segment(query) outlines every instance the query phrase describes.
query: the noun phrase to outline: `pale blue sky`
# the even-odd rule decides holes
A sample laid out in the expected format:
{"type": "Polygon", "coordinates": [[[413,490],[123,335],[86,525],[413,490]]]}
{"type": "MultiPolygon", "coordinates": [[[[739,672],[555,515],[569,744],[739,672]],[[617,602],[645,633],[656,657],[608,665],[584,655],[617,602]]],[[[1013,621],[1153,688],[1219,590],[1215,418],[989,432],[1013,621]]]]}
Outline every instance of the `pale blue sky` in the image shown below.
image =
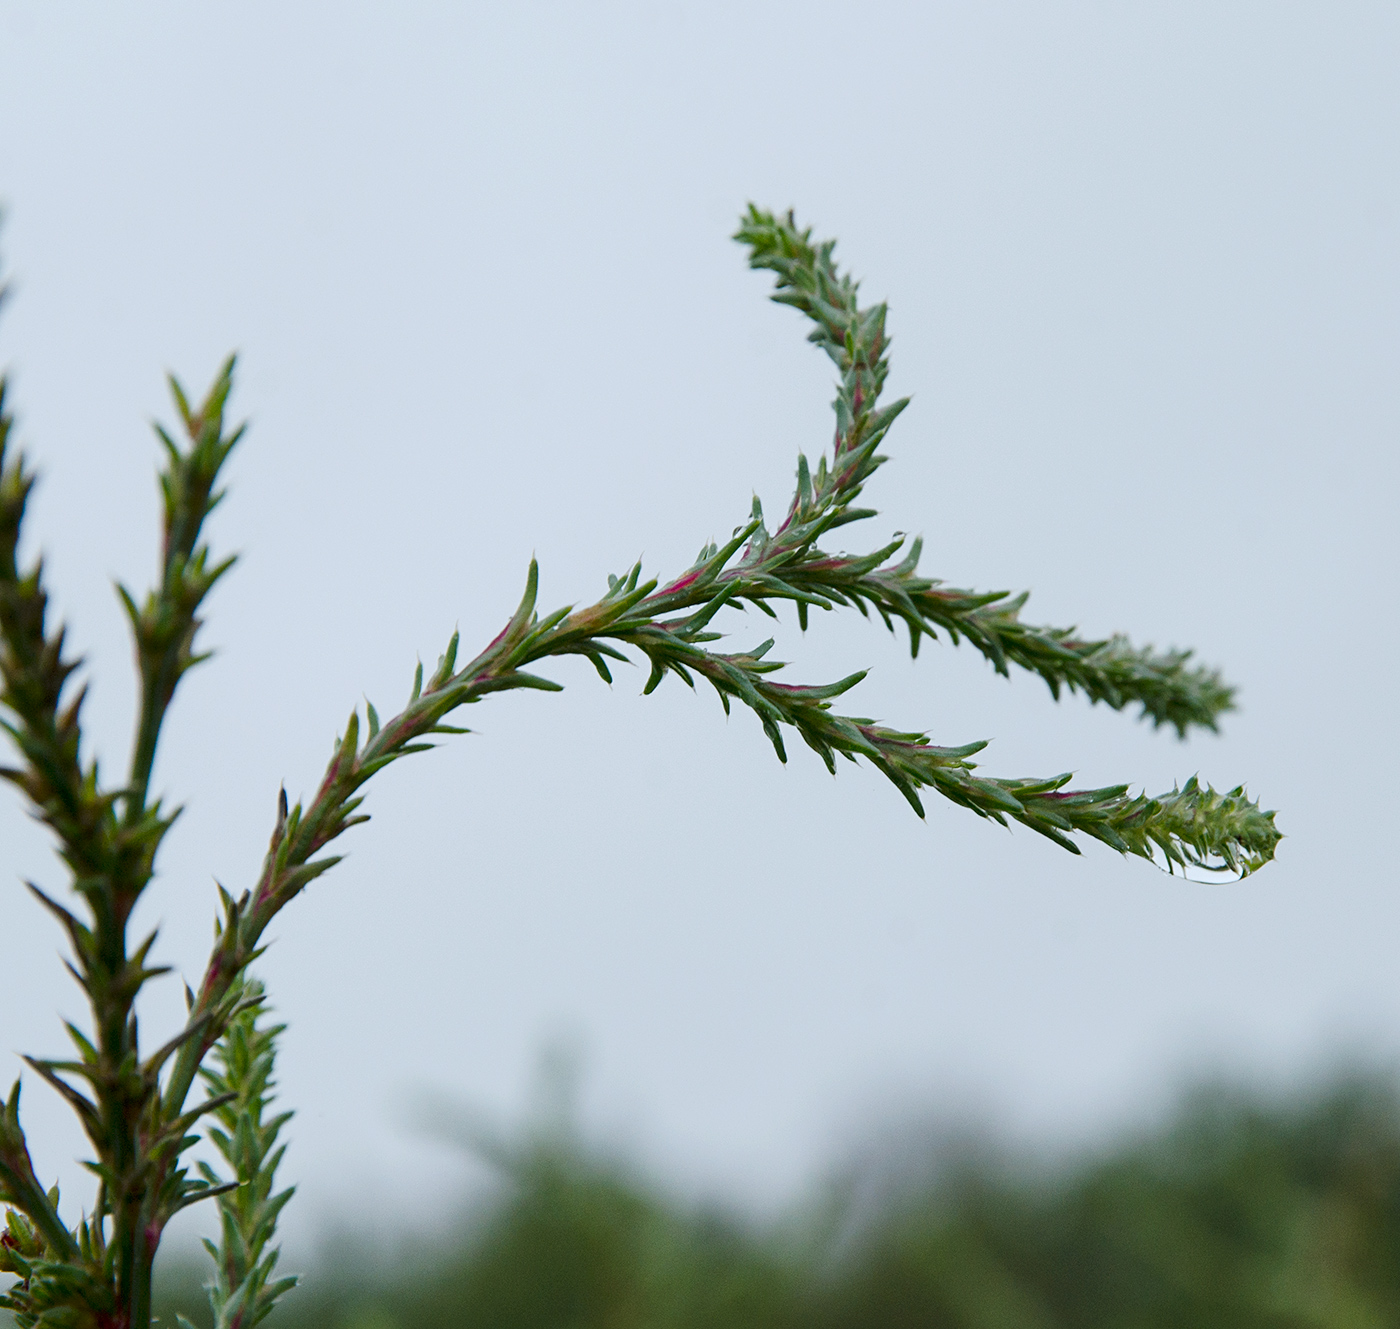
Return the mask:
{"type": "MultiPolygon", "coordinates": [[[[545,606],[592,598],[638,555],[663,574],[744,518],[753,492],[781,507],[799,448],[814,456],[830,436],[831,369],[727,238],[746,199],[798,210],[891,308],[894,391],[915,397],[868,492],[882,516],[849,545],[922,531],[926,571],[962,585],[1032,589],[1028,618],[1196,648],[1242,687],[1221,737],[1178,741],[1020,676],[1004,682],[968,651],[927,644],[919,660],[854,614],[781,629],[778,651],[809,682],[871,665],[856,709],[957,743],[990,737],[986,770],[1164,787],[1197,771],[1220,786],[1247,780],[1288,833],[1276,865],[1240,886],[1188,886],[1091,844],[1079,859],[935,801],[923,825],[873,771],[844,768],[835,783],[799,743],[782,769],[753,720],[670,682],[644,700],[640,670],[605,689],[583,661],[549,670],[568,690],[490,700],[468,716],[478,734],[380,776],[347,861],[284,915],[262,969],[282,1014],[300,1233],[329,1216],[362,1227],[456,1185],[461,1166],[404,1129],[404,1103],[428,1086],[514,1113],[542,1043],[562,1034],[585,1049],[587,1118],[695,1187],[778,1201],[889,1103],[978,1104],[1032,1135],[1077,1136],[1153,1104],[1195,1067],[1286,1078],[1357,1048],[1389,1062],[1400,1052],[1400,901],[1391,853],[1400,320],[1400,17],[1392,5],[675,4],[43,6],[0,1],[0,244],[15,291],[0,328],[23,439],[44,473],[30,532],[95,677],[88,731],[113,770],[126,750],[133,695],[114,576],[144,586],[155,563],[154,417],[167,367],[201,389],[228,348],[243,354],[234,408],[252,420],[214,536],[245,559],[209,606],[216,661],[188,680],[156,780],[187,807],[143,916],[164,926],[161,958],[194,976],[207,946],[216,878],[237,891],[255,875],[280,786],[309,793],[347,710],[367,693],[384,712],[460,624],[466,649],[495,635],[538,554],[545,606]]],[[[54,957],[60,938],[17,881],[62,882],[43,837],[7,799],[0,1053],[55,1050],[78,996],[54,957]]],[[[39,1165],[74,1180],[81,1140],[36,1083],[25,1097],[39,1165]]],[[[152,1039],[179,1018],[176,982],[147,1003],[152,1039]]],[[[735,641],[758,641],[766,624],[733,616],[735,641]]]]}

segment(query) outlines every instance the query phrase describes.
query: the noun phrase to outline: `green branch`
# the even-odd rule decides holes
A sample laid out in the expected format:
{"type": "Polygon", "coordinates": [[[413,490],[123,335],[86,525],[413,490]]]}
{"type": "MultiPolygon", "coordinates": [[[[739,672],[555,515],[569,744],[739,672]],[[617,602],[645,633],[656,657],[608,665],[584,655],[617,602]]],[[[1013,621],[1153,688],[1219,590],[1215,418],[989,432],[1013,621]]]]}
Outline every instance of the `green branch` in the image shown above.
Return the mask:
{"type": "Polygon", "coordinates": [[[721,608],[747,602],[771,614],[770,600],[793,600],[805,626],[807,608],[849,605],[906,623],[913,647],[940,628],[975,645],[1004,673],[1008,660],[1043,676],[1056,696],[1065,687],[1117,708],[1136,702],[1160,725],[1213,727],[1233,695],[1213,671],[1187,668],[1190,653],[1136,649],[1120,637],[1082,642],[1069,630],[1027,627],[1017,617],[1024,598],[949,590],[917,575],[918,541],[899,564],[886,565],[902,540],[864,556],[830,556],[816,546],[823,533],[875,514],[852,505],[884,458],[877,451],[907,401],[878,406],[888,367],[885,305],[859,309],[856,283],[834,268],[832,241],[815,247],[793,221],[751,208],[736,238],[750,246],[750,263],[778,274],[777,301],[796,307],[816,324],[812,336],[840,370],[833,451],[813,468],[800,456],[796,491],[783,524],[769,534],[757,499],[751,517],[723,546],[707,545],[689,570],[666,584],[640,580],[640,563],[624,577],[610,577],[608,595],[583,611],[568,605],[540,620],[535,611],[539,572],[532,561],[521,606],[487,649],[459,670],[456,635],[426,684],[420,666],[408,707],[382,726],[374,707],[367,707],[363,745],[358,712],[352,714],[314,799],[288,809],[284,795],[261,878],[237,900],[225,894],[220,936],[191,1012],[208,1024],[184,1049],[166,1090],[167,1111],[181,1104],[204,1052],[216,1038],[238,975],[257,953],[266,925],[301,889],[340,860],[322,852],[346,830],[363,821],[361,788],[378,770],[456,730],[442,723],[449,714],[494,692],[524,688],[558,690],[526,667],[548,657],[583,654],[610,683],[609,660],[628,658],[616,646],[634,646],[652,663],[648,692],[670,671],[691,685],[697,675],[755,712],[782,760],[787,760],[780,727],[792,726],[834,772],[834,754],[868,760],[923,814],[918,791],[926,787],[1000,825],[1015,820],[1074,853],[1076,832],[1167,866],[1249,874],[1271,859],[1279,837],[1272,818],[1238,789],[1222,795],[1195,780],[1160,796],[1130,795],[1126,785],[1070,790],[1068,774],[1041,779],[987,779],[969,760],[985,743],[940,748],[923,735],[832,712],[829,704],[864,675],[817,688],[779,684],[766,677],[782,666],[765,658],[771,641],[747,653],[720,655],[703,648],[719,636],[707,627],[721,608]]]}
{"type": "Polygon", "coordinates": [[[176,1210],[202,1194],[206,1183],[189,1180],[174,1164],[191,1141],[186,1132],[207,1105],[162,1117],[159,1076],[169,1054],[142,1061],[134,1009],[141,987],[167,970],[148,962],[156,934],[129,947],[127,921],[153,876],[155,856],[175,817],[146,799],[162,721],[181,676],[201,658],[192,652],[199,605],[231,560],[211,566],[198,532],[221,496],[213,489],[218,472],[240,434],[222,435],[222,408],[230,387],[231,361],[198,411],[191,410],[178,384],[171,384],[192,443],[184,453],[161,431],[169,462],[160,478],[166,499],[162,581],[139,612],[129,592],[119,588],[134,630],[142,682],[141,707],[128,784],[117,790],[103,789],[96,762],[83,762],[80,712],[86,689],[67,695],[78,662],[65,657],[65,628],[49,629],[42,563],[21,569],[17,548],[35,476],[8,448],[13,421],[4,407],[4,382],[0,379],[0,703],[8,714],[2,722],[22,760],[3,774],[24,792],[39,819],[53,830],[87,920],[32,886],[35,895],[63,926],[73,950],[72,970],[89,1000],[92,1036],[69,1024],[77,1059],[25,1058],[32,1069],[74,1110],[97,1155],[88,1165],[101,1181],[97,1204],[74,1234],[66,1231],[36,1182],[23,1176],[24,1153],[16,1115],[0,1144],[0,1187],[45,1243],[45,1259],[25,1277],[24,1304],[87,1323],[86,1317],[120,1314],[123,1324],[144,1325],[149,1318],[151,1264],[165,1223],[176,1210]]]}

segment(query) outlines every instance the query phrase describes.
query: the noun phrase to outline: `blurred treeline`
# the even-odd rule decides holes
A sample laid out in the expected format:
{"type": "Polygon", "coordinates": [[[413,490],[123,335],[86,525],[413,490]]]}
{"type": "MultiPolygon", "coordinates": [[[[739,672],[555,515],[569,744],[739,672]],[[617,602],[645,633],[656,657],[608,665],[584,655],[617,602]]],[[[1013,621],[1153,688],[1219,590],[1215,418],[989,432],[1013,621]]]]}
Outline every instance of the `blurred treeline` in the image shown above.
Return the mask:
{"type": "MultiPolygon", "coordinates": [[[[383,1257],[392,1234],[380,1234],[376,1253],[344,1247],[321,1257],[268,1321],[269,1329],[788,1329],[900,1329],[901,1325],[976,1329],[1365,1329],[1400,1326],[1400,1100],[1389,1080],[1353,1078],[1308,1096],[1259,1097],[1218,1089],[1193,1095],[1167,1124],[1091,1156],[1049,1165],[948,1136],[887,1142],[785,1220],[765,1226],[683,1204],[621,1162],[587,1146],[559,1121],[504,1143],[463,1123],[459,1132],[500,1169],[503,1185],[477,1202],[451,1231],[383,1257]]],[[[178,1308],[199,1326],[209,1323],[194,1266],[166,1272],[161,1323],[178,1308]]]]}

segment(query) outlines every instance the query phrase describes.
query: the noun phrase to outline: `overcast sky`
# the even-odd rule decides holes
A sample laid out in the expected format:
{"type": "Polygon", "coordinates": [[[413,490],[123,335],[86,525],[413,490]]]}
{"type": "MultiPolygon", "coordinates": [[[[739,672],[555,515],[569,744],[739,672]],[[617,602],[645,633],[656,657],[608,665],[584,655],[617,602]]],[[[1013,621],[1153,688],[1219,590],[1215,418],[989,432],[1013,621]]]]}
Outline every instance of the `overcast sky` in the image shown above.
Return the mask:
{"type": "MultiPolygon", "coordinates": [[[[799,742],[781,768],[755,721],[671,680],[647,699],[637,669],[606,689],[582,660],[544,669],[568,689],[490,699],[466,718],[477,733],[378,777],[346,862],[280,917],[261,970],[289,1027],[280,1080],[297,1115],[288,1170],[302,1184],[293,1233],[332,1218],[363,1230],[455,1187],[468,1170],[405,1124],[415,1094],[434,1088],[515,1117],[543,1045],[560,1038],[582,1051],[586,1119],[691,1187],[774,1204],[898,1104],[977,1105],[1029,1135],[1071,1139],[1152,1108],[1200,1067],[1287,1081],[1354,1052],[1390,1064],[1400,1053],[1400,901],[1393,858],[1400,307],[1400,14],[1391,4],[1006,4],[24,5],[0,1],[0,249],[14,288],[0,330],[22,440],[43,473],[28,532],[94,680],[86,732],[115,780],[133,727],[130,653],[111,581],[148,585],[157,552],[154,417],[167,417],[165,369],[201,391],[228,349],[242,355],[233,409],[252,420],[212,536],[243,559],[208,607],[214,662],[190,677],[173,712],[155,783],[186,807],[139,921],[163,926],[159,957],[194,979],[207,951],[217,879],[236,892],[255,879],[281,784],[309,795],[349,709],[367,695],[385,714],[459,625],[469,652],[496,634],[539,555],[542,608],[591,600],[637,557],[664,576],[744,518],[756,491],[774,512],[787,502],[796,454],[828,443],[833,370],[728,238],[745,201],[797,210],[892,310],[892,392],[914,396],[868,494],[881,517],[840,534],[858,550],[901,530],[925,535],[925,571],[958,585],[1032,590],[1027,619],[1196,649],[1242,689],[1221,734],[1185,743],[1019,675],[1006,682],[966,648],[926,644],[920,658],[852,612],[778,630],[793,681],[825,681],[870,665],[853,708],[951,743],[990,738],[984,770],[1165,789],[1197,772],[1220,787],[1246,781],[1287,832],[1276,864],[1242,884],[1188,885],[1090,843],[1080,859],[931,799],[926,824],[868,767],[831,777],[799,742]]],[[[55,957],[61,938],[18,883],[63,884],[45,838],[10,797],[0,805],[7,887],[0,891],[0,1053],[56,1052],[80,998],[55,957]]],[[[38,1166],[79,1186],[80,1137],[32,1079],[24,1099],[38,1166]]],[[[165,981],[144,1006],[152,1042],[177,1026],[180,984],[165,981]]],[[[724,622],[739,646],[768,636],[767,621],[734,613],[724,622]]]]}

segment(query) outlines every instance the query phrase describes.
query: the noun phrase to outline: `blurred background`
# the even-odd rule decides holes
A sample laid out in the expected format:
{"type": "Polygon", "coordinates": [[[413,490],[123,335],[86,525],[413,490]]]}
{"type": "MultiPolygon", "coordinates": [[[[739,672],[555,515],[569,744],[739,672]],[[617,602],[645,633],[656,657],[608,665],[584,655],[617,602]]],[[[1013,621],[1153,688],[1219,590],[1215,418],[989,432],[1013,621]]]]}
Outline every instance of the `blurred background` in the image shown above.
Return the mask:
{"type": "MultiPolygon", "coordinates": [[[[283,916],[261,970],[287,1030],[279,1075],[292,1123],[287,1263],[313,1271],[288,1322],[371,1326],[437,1322],[469,1296],[481,1323],[685,1323],[703,1288],[737,1288],[706,1323],[1136,1323],[1087,1272],[1056,1294],[1045,1270],[1094,1269],[1116,1287],[1153,1286],[1123,1249],[1153,1252],[1170,1287],[1244,1288],[1284,1324],[1395,1324],[1400,991],[1389,769],[1397,731],[1394,501],[1400,400],[1400,13],[1385,4],[676,4],[41,6],[0,1],[0,251],[12,290],[0,327],[21,439],[43,471],[28,534],[93,676],[87,734],[111,770],[125,757],[135,698],[115,579],[144,587],[156,561],[155,418],[169,418],[163,371],[201,390],[230,348],[241,354],[234,409],[251,419],[213,535],[242,562],[212,600],[204,642],[218,651],[176,702],[155,783],[186,805],[139,923],[162,928],[159,957],[193,979],[207,949],[218,879],[236,893],[256,875],[280,786],[309,795],[349,708],[368,696],[384,714],[458,626],[469,651],[500,629],[537,554],[543,608],[593,599],[638,557],[662,576],[745,518],[754,493],[781,509],[797,455],[829,441],[832,370],[729,239],[745,201],[797,211],[892,311],[892,393],[914,396],[868,495],[880,518],[841,533],[861,550],[900,530],[925,535],[924,570],[958,585],[1032,590],[1027,619],[1196,649],[1242,688],[1220,735],[1182,742],[939,643],[908,649],[853,613],[776,629],[792,681],[825,681],[868,665],[854,709],[953,743],[990,738],[984,770],[1165,789],[1197,772],[1221,788],[1246,781],[1287,833],[1276,865],[1240,884],[1190,885],[1090,844],[1081,858],[940,805],[921,824],[878,774],[846,767],[835,782],[805,750],[778,766],[756,722],[669,682],[647,699],[637,670],[606,689],[582,660],[547,670],[567,691],[494,698],[467,717],[476,733],[381,776],[346,861],[283,916]],[[510,1309],[489,1287],[537,1285],[552,1258],[619,1271],[597,1298],[510,1309]],[[537,1102],[541,1057],[574,1086],[566,1108],[537,1102]],[[967,1272],[983,1297],[916,1289],[967,1272]],[[862,1290],[909,1285],[909,1302],[861,1302],[862,1290]],[[1295,1300],[1336,1267],[1333,1302],[1295,1300]]],[[[53,1051],[78,1008],[55,930],[17,883],[62,884],[44,835],[7,799],[0,1053],[53,1051]]],[[[88,1196],[77,1128],[37,1082],[24,1095],[37,1167],[62,1181],[74,1218],[88,1196]]],[[[177,980],[152,989],[143,1027],[158,1042],[184,1014],[177,980]]],[[[169,1238],[177,1265],[213,1217],[196,1213],[169,1238]]],[[[736,646],[771,631],[731,614],[736,646]]]]}

